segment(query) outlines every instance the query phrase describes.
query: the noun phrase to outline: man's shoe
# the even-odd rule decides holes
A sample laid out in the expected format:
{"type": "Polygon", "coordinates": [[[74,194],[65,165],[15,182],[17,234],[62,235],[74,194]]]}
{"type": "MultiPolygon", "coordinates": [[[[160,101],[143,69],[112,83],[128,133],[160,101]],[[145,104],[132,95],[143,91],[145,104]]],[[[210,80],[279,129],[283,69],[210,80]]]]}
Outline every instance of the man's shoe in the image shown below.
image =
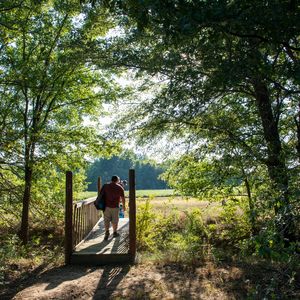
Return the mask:
{"type": "Polygon", "coordinates": [[[113,235],[114,238],[121,236],[120,235],[118,232],[114,232],[113,235]]]}
{"type": "Polygon", "coordinates": [[[108,230],[107,232],[106,230],[104,238],[105,241],[108,240],[110,234],[108,230]]]}

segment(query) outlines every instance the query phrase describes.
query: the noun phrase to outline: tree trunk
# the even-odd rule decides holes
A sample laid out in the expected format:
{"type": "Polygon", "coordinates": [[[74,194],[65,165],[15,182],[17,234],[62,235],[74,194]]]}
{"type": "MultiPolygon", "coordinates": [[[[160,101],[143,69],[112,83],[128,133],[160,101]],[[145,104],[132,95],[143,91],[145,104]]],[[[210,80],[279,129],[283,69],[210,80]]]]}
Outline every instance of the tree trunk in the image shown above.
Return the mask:
{"type": "Polygon", "coordinates": [[[272,110],[269,93],[266,85],[260,80],[256,80],[253,84],[255,92],[256,103],[259,115],[262,122],[264,137],[267,148],[267,154],[266,165],[268,169],[269,176],[273,184],[273,188],[278,195],[275,200],[274,208],[276,216],[276,224],[278,232],[284,239],[294,240],[293,220],[289,211],[288,179],[288,173],[286,167],[279,134],[278,124],[272,110]]]}
{"type": "Polygon", "coordinates": [[[27,164],[26,163],[25,170],[25,184],[23,196],[23,203],[22,216],[21,227],[19,235],[21,240],[23,244],[27,244],[28,240],[29,217],[29,208],[31,192],[32,178],[32,168],[27,164]]]}
{"type": "Polygon", "coordinates": [[[268,156],[266,162],[267,167],[270,178],[272,181],[276,190],[282,192],[283,200],[284,202],[281,204],[288,204],[288,176],[282,151],[281,143],[279,135],[278,125],[273,113],[269,96],[268,90],[265,84],[260,81],[255,81],[254,86],[256,97],[256,103],[258,110],[262,123],[264,135],[267,147],[267,152],[268,156]]]}
{"type": "Polygon", "coordinates": [[[294,119],[295,121],[297,133],[297,139],[296,148],[298,156],[299,163],[300,161],[300,101],[298,104],[298,112],[294,119]]]}
{"type": "Polygon", "coordinates": [[[249,182],[246,174],[243,168],[242,171],[244,177],[244,181],[247,193],[248,198],[249,210],[250,212],[249,217],[251,225],[251,230],[252,234],[256,234],[256,222],[255,213],[255,209],[251,193],[251,190],[249,182]]]}

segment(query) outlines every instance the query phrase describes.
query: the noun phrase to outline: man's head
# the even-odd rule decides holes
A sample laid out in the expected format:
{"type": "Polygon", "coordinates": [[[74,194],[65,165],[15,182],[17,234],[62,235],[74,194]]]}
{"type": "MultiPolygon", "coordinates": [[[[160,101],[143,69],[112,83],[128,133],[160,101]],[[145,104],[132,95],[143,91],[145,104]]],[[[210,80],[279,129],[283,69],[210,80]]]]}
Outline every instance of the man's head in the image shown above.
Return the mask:
{"type": "Polygon", "coordinates": [[[117,175],[113,175],[111,179],[112,182],[118,183],[120,180],[120,179],[117,175]]]}

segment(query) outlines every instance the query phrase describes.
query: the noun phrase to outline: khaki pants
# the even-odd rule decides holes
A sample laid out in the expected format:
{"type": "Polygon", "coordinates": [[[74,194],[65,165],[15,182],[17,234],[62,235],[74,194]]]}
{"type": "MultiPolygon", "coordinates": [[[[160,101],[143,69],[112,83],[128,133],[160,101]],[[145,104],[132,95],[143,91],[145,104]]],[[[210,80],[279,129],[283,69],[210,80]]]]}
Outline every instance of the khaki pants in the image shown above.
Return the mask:
{"type": "Polygon", "coordinates": [[[104,222],[106,227],[109,228],[110,222],[117,225],[119,220],[119,208],[114,208],[106,207],[104,213],[104,222]]]}

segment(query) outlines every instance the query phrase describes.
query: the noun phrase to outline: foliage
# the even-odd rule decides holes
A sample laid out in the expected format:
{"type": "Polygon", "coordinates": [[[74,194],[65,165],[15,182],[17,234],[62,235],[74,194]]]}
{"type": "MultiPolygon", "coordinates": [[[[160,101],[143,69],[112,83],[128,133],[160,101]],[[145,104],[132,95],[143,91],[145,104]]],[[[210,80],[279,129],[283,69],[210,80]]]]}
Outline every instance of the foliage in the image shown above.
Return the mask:
{"type": "Polygon", "coordinates": [[[249,219],[247,215],[248,208],[243,198],[239,200],[235,198],[236,199],[229,199],[226,203],[222,212],[220,216],[221,218],[221,224],[222,228],[221,237],[224,243],[229,244],[235,248],[239,249],[242,242],[250,238],[251,234],[251,224],[249,219]]]}
{"type": "Polygon", "coordinates": [[[299,254],[299,243],[295,242],[296,243],[290,243],[288,248],[277,233],[275,228],[272,228],[274,225],[271,221],[269,225],[262,228],[262,229],[259,235],[253,237],[247,241],[244,241],[244,245],[240,248],[248,254],[249,252],[261,257],[276,261],[288,263],[294,263],[294,261],[297,256],[297,251],[299,254]]]}
{"type": "MultiPolygon", "coordinates": [[[[23,204],[20,236],[25,244],[27,240],[29,216],[32,202],[32,216],[40,215],[42,220],[59,213],[58,205],[63,200],[57,196],[62,194],[62,183],[51,177],[56,175],[61,181],[65,170],[78,170],[84,167],[86,159],[95,155],[106,156],[115,146],[100,134],[96,120],[101,116],[103,102],[115,99],[120,91],[112,78],[112,73],[104,69],[96,71],[87,61],[85,44],[97,35],[105,35],[111,25],[104,10],[92,8],[88,5],[81,7],[77,1],[69,1],[65,3],[58,1],[50,1],[34,2],[27,0],[19,2],[15,5],[11,5],[6,1],[0,5],[1,15],[1,28],[0,43],[1,47],[0,70],[0,124],[2,134],[0,138],[0,168],[1,209],[9,214],[15,210],[19,214],[21,200],[23,204]],[[8,186],[17,192],[12,193],[8,186]]],[[[82,178],[76,182],[83,182],[82,176],[78,174],[77,179],[82,178]]]]}
{"type": "MultiPolygon", "coordinates": [[[[138,70],[139,79],[145,76],[140,88],[140,100],[137,104],[136,97],[121,121],[128,131],[128,115],[133,120],[131,128],[133,133],[139,135],[141,141],[154,140],[157,144],[166,133],[169,138],[182,140],[188,148],[195,150],[198,161],[214,161],[201,179],[210,183],[219,179],[214,164],[217,160],[219,166],[230,171],[232,178],[236,176],[244,181],[247,191],[251,212],[257,211],[252,196],[249,182],[254,183],[261,170],[265,176],[264,182],[272,192],[273,197],[263,200],[268,208],[273,210],[282,223],[277,225],[275,230],[285,239],[296,240],[294,218],[290,205],[293,193],[298,192],[290,187],[296,187],[298,180],[293,176],[294,172],[299,173],[299,77],[299,27],[299,9],[295,2],[261,1],[248,2],[192,1],[100,1],[107,6],[118,21],[123,33],[113,38],[110,49],[121,66],[129,66],[138,70]]],[[[196,190],[193,183],[189,183],[181,189],[196,190]]],[[[191,171],[192,163],[185,169],[187,173],[191,171]]],[[[198,165],[199,171],[203,171],[203,165],[198,165]]],[[[252,226],[254,229],[256,220],[252,219],[252,226]]],[[[187,159],[183,156],[182,163],[187,159]]],[[[171,181],[176,182],[175,176],[171,181]]]]}
{"type": "Polygon", "coordinates": [[[216,161],[208,161],[200,160],[197,156],[190,153],[183,156],[174,162],[166,172],[162,175],[172,187],[184,194],[196,197],[214,196],[218,195],[219,196],[221,192],[225,195],[233,192],[234,187],[240,187],[243,177],[230,166],[222,165],[216,161]]]}
{"type": "Polygon", "coordinates": [[[165,250],[165,259],[169,258],[176,262],[182,262],[187,263],[191,265],[196,265],[204,261],[206,257],[207,253],[207,242],[208,232],[203,222],[200,210],[196,209],[190,212],[185,213],[186,217],[183,230],[180,232],[174,232],[171,236],[170,241],[166,245],[165,250]]]}
{"type": "Polygon", "coordinates": [[[176,195],[172,189],[160,189],[158,190],[136,190],[136,196],[139,198],[146,198],[151,197],[149,198],[166,197],[171,197],[176,195]]]}
{"type": "Polygon", "coordinates": [[[149,249],[154,250],[155,246],[154,235],[155,237],[154,222],[156,216],[154,212],[151,212],[151,208],[150,201],[147,199],[144,205],[140,205],[138,208],[137,213],[137,220],[136,218],[137,226],[136,236],[137,240],[137,245],[138,249],[149,249]]]}
{"type": "MultiPolygon", "coordinates": [[[[218,260],[230,259],[233,256],[243,259],[249,257],[256,257],[256,259],[268,259],[279,262],[283,262],[291,265],[293,271],[297,264],[292,266],[297,260],[297,247],[297,243],[290,244],[287,248],[274,228],[274,222],[270,219],[270,225],[268,226],[264,223],[265,228],[260,228],[260,234],[254,236],[251,230],[251,223],[248,214],[249,208],[245,197],[231,197],[223,206],[219,202],[220,210],[214,218],[208,217],[208,211],[201,206],[201,210],[198,208],[192,208],[188,210],[183,206],[180,211],[169,203],[164,203],[169,209],[154,209],[156,205],[162,206],[153,200],[155,199],[147,199],[142,203],[138,202],[137,219],[137,241],[139,251],[152,255],[156,260],[166,262],[178,262],[193,265],[197,265],[206,259],[211,258],[218,260]]],[[[215,206],[214,210],[217,211],[215,206]]]]}
{"type": "Polygon", "coordinates": [[[21,242],[17,235],[7,235],[4,240],[1,241],[0,256],[1,265],[5,265],[6,260],[14,258],[16,259],[23,256],[26,252],[26,248],[20,244],[22,243],[21,242]]]}
{"type": "Polygon", "coordinates": [[[184,217],[180,219],[179,213],[173,212],[168,215],[163,215],[152,211],[151,200],[147,199],[144,205],[139,205],[137,216],[137,233],[138,249],[142,251],[147,251],[160,256],[163,261],[168,262],[181,262],[193,265],[200,262],[204,259],[206,252],[205,246],[207,241],[208,233],[203,223],[200,211],[195,209],[190,212],[185,212],[184,217]]]}
{"type": "MultiPolygon", "coordinates": [[[[46,223],[48,223],[51,219],[51,223],[54,228],[64,223],[65,203],[65,173],[61,172],[56,169],[45,168],[41,168],[42,173],[40,175],[38,181],[34,185],[32,191],[32,195],[33,199],[32,203],[31,214],[32,223],[37,223],[36,226],[46,223]]],[[[73,181],[73,196],[76,200],[78,193],[86,188],[85,179],[85,173],[84,169],[80,169],[76,172],[74,172],[73,181]]]]}
{"type": "MultiPolygon", "coordinates": [[[[292,248],[284,250],[290,254],[282,256],[264,256],[263,258],[252,251],[236,251],[236,244],[230,242],[230,235],[222,235],[229,228],[223,227],[228,223],[223,223],[225,217],[233,217],[232,224],[236,221],[236,226],[239,227],[244,224],[243,216],[239,210],[237,202],[228,203],[228,208],[217,202],[213,205],[214,221],[210,218],[212,211],[204,204],[193,199],[193,204],[201,209],[192,209],[187,212],[185,205],[178,205],[174,208],[172,200],[165,203],[171,207],[161,210],[161,199],[141,200],[146,205],[140,205],[140,201],[137,202],[138,212],[138,223],[137,230],[142,229],[139,233],[138,247],[140,259],[138,269],[145,268],[145,274],[154,271],[150,274],[161,274],[167,277],[171,292],[174,292],[174,278],[178,278],[177,283],[182,285],[186,284],[190,292],[192,278],[201,293],[207,282],[208,298],[215,289],[217,298],[223,290],[225,295],[236,297],[255,299],[270,298],[299,299],[299,257],[292,248]],[[189,274],[188,281],[184,281],[187,275],[189,274]],[[212,228],[216,229],[214,235],[212,228]],[[240,293],[236,292],[238,286],[240,293]],[[151,233],[155,233],[151,239],[151,233]],[[228,213],[222,211],[227,209],[228,213]],[[146,260],[151,260],[151,264],[146,260]]],[[[44,270],[50,270],[49,279],[53,278],[53,272],[65,273],[65,268],[52,268],[58,265],[63,266],[62,235],[52,231],[47,232],[44,226],[42,232],[34,231],[28,245],[24,247],[16,235],[3,235],[0,241],[0,258],[2,282],[0,278],[0,295],[5,297],[5,291],[16,292],[15,288],[21,278],[22,285],[28,283],[24,279],[28,278],[31,285],[33,274],[48,275],[44,270]],[[10,283],[13,277],[14,285],[10,283]]],[[[243,232],[238,230],[232,238],[236,241],[240,238],[236,235],[243,232]]],[[[190,298],[190,294],[181,293],[180,296],[190,298]]],[[[245,242],[249,241],[252,245],[253,239],[246,239],[245,242]]],[[[140,294],[148,297],[149,293],[140,294]]],[[[242,233],[240,240],[245,239],[242,233]]],[[[271,237],[266,234],[264,239],[271,237]]],[[[154,297],[161,294],[160,290],[154,297]]],[[[160,284],[157,288],[164,288],[160,284]]],[[[61,226],[58,230],[64,231],[61,226]]],[[[125,297],[121,293],[119,297],[125,297]]],[[[133,279],[131,274],[129,280],[133,279]]],[[[148,279],[145,283],[149,283],[148,279]]]]}

